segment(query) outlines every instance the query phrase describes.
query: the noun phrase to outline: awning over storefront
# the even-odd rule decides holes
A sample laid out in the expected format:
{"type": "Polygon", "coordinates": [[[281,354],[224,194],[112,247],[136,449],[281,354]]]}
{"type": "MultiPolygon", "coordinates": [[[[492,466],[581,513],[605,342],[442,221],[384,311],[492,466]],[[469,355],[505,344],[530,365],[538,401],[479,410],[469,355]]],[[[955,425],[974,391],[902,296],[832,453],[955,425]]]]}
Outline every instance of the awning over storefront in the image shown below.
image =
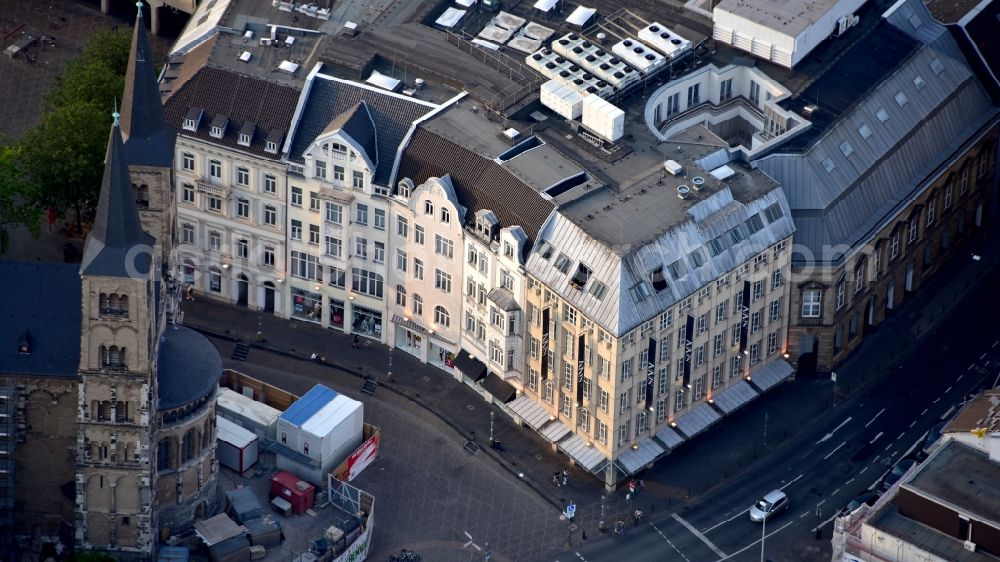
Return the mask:
{"type": "Polygon", "coordinates": [[[550,414],[539,404],[529,397],[528,395],[522,394],[508,405],[511,411],[519,417],[532,428],[536,430],[549,421],[550,414]]]}
{"type": "Polygon", "coordinates": [[[482,386],[499,401],[502,403],[507,403],[514,399],[516,392],[515,388],[510,384],[494,373],[490,372],[482,382],[482,386]]]}
{"type": "Polygon", "coordinates": [[[729,414],[748,402],[756,398],[759,394],[746,380],[741,380],[727,389],[715,395],[713,398],[715,406],[725,414],[729,414]]]}
{"type": "Polygon", "coordinates": [[[472,356],[468,351],[462,349],[455,359],[455,367],[459,369],[464,375],[477,382],[487,377],[487,372],[486,365],[481,361],[472,356]]]}
{"type": "Polygon", "coordinates": [[[559,445],[560,449],[574,460],[578,464],[586,469],[587,471],[592,472],[601,464],[606,464],[607,459],[597,448],[578,435],[574,434],[559,445]]]}
{"type": "Polygon", "coordinates": [[[557,443],[564,438],[567,434],[571,433],[570,428],[556,419],[538,431],[548,440],[553,443],[557,443]]]}
{"type": "Polygon", "coordinates": [[[694,436],[703,431],[716,422],[721,419],[721,415],[708,403],[703,403],[689,412],[679,417],[676,422],[678,430],[689,439],[694,436]]]}
{"type": "Polygon", "coordinates": [[[638,444],[636,449],[628,449],[618,457],[619,463],[627,470],[629,474],[633,474],[637,472],[666,452],[661,446],[651,439],[647,439],[638,444]]]}
{"type": "Polygon", "coordinates": [[[794,368],[788,363],[781,359],[777,359],[766,364],[751,372],[751,383],[755,386],[762,392],[766,391],[790,377],[794,372],[794,368]]]}
{"type": "Polygon", "coordinates": [[[425,334],[429,331],[422,326],[413,321],[399,315],[393,315],[392,321],[396,324],[417,333],[425,334]]]}
{"type": "Polygon", "coordinates": [[[684,442],[685,438],[672,428],[668,426],[663,429],[655,435],[656,439],[663,443],[668,449],[672,449],[684,442]]]}

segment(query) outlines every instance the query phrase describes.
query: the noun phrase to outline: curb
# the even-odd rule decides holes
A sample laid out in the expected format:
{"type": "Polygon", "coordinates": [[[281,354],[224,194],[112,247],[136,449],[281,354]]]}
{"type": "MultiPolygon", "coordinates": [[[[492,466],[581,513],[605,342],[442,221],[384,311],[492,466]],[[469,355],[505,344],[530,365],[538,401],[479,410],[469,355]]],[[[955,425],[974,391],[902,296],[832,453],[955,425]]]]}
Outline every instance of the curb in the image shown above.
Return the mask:
{"type": "MultiPolygon", "coordinates": [[[[471,440],[471,433],[448,416],[433,408],[422,400],[388,382],[379,381],[379,386],[383,387],[400,397],[406,399],[422,408],[437,417],[466,440],[471,440]]],[[[315,363],[362,379],[367,376],[353,369],[325,362],[319,363],[312,361],[308,356],[288,351],[281,348],[255,342],[247,341],[250,347],[304,362],[315,363]]],[[[519,476],[519,472],[505,459],[497,454],[487,447],[480,447],[479,450],[495,461],[511,474],[519,481],[525,484],[544,500],[561,512],[562,508],[559,502],[542,491],[534,481],[519,476]]],[[[225,334],[202,326],[184,325],[206,335],[220,339],[227,340],[242,341],[230,334],[225,334]]]]}

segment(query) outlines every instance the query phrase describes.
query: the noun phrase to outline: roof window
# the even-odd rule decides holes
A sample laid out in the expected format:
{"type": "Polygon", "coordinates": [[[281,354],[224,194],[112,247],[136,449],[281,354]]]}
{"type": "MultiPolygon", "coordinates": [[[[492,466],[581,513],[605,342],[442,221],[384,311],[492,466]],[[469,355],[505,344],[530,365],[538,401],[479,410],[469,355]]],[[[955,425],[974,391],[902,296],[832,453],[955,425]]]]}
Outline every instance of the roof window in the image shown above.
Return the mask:
{"type": "Polygon", "coordinates": [[[556,260],[554,265],[557,270],[564,274],[568,273],[571,261],[565,254],[560,254],[556,260]]]}
{"type": "Polygon", "coordinates": [[[872,131],[867,125],[863,123],[858,129],[859,133],[864,140],[868,140],[872,135],[872,131]]]}
{"type": "Polygon", "coordinates": [[[895,94],[894,98],[896,102],[900,107],[904,107],[909,101],[906,95],[901,91],[900,91],[895,94]]]}
{"type": "Polygon", "coordinates": [[[945,69],[944,66],[938,58],[933,58],[930,62],[930,67],[935,74],[935,75],[939,75],[944,72],[945,69]]]}
{"type": "Polygon", "coordinates": [[[840,149],[844,156],[847,157],[851,156],[853,154],[854,150],[852,146],[848,141],[845,141],[840,144],[840,149]]]}
{"type": "Polygon", "coordinates": [[[822,164],[827,173],[831,173],[835,168],[835,164],[831,158],[827,158],[822,161],[822,164]]]}
{"type": "Polygon", "coordinates": [[[879,108],[875,114],[878,119],[882,124],[888,121],[890,117],[887,111],[883,108],[879,108]]]}
{"type": "Polygon", "coordinates": [[[585,286],[592,272],[589,267],[579,262],[576,272],[570,282],[573,287],[580,290],[585,286]]]}
{"type": "Polygon", "coordinates": [[[660,292],[666,289],[668,285],[663,273],[663,267],[660,266],[651,271],[649,275],[651,284],[656,292],[660,292]]]}
{"type": "Polygon", "coordinates": [[[922,90],[926,85],[926,83],[920,75],[915,75],[912,81],[915,87],[918,91],[922,90]]]}

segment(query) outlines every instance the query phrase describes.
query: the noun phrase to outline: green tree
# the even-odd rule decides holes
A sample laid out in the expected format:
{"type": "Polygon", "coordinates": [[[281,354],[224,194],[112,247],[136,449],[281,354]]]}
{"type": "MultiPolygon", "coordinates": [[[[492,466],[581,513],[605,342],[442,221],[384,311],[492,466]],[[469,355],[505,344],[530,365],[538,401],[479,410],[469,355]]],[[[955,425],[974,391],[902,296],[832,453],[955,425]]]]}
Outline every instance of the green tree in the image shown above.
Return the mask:
{"type": "Polygon", "coordinates": [[[60,106],[81,101],[105,105],[115,98],[121,99],[130,49],[131,36],[127,29],[122,28],[115,31],[103,30],[96,32],[87,43],[81,55],[69,62],[46,97],[46,107],[51,110],[60,106]]]}
{"type": "Polygon", "coordinates": [[[20,150],[18,145],[0,146],[0,254],[6,252],[9,247],[9,229],[21,225],[27,225],[35,237],[39,236],[41,211],[38,207],[28,204],[30,197],[26,197],[22,190],[24,183],[17,165],[20,150]]]}
{"type": "Polygon", "coordinates": [[[77,232],[82,232],[83,219],[93,210],[99,197],[112,108],[82,101],[54,108],[43,116],[42,122],[21,139],[15,167],[21,180],[20,189],[25,201],[39,209],[53,208],[60,216],[72,209],[77,232]]]}

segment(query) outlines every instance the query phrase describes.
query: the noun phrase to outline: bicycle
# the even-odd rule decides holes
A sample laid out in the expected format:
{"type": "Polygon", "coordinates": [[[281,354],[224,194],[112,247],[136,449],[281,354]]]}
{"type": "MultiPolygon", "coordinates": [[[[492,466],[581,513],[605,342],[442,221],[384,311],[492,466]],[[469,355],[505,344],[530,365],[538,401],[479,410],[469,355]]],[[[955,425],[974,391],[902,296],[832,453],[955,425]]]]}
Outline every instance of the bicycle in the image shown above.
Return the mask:
{"type": "Polygon", "coordinates": [[[418,553],[405,549],[401,549],[401,553],[391,555],[388,562],[421,562],[422,558],[418,553]]]}

